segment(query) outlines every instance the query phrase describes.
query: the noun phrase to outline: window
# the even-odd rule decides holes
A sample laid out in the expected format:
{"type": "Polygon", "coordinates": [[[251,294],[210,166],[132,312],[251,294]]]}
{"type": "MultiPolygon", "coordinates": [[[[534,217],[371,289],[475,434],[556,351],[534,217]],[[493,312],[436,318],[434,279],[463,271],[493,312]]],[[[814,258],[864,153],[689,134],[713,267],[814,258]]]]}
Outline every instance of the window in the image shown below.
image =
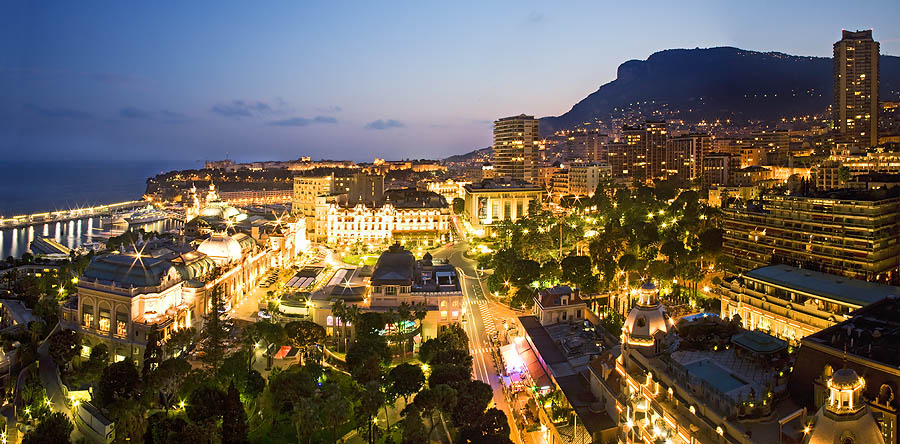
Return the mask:
{"type": "Polygon", "coordinates": [[[82,345],[81,350],[81,357],[84,358],[89,358],[91,353],[91,347],[88,345],[82,345]]]}
{"type": "Polygon", "coordinates": [[[446,310],[442,310],[440,313],[441,318],[442,320],[446,320],[448,312],[446,310]]]}
{"type": "Polygon", "coordinates": [[[124,337],[127,336],[127,315],[123,313],[117,313],[116,320],[116,335],[124,337]]]}
{"type": "Polygon", "coordinates": [[[82,308],[83,313],[82,318],[82,326],[89,328],[93,327],[94,316],[93,313],[93,307],[89,305],[83,305],[82,308]]]}
{"type": "Polygon", "coordinates": [[[388,295],[396,295],[397,293],[397,287],[395,286],[386,286],[385,289],[385,294],[388,295]]]}

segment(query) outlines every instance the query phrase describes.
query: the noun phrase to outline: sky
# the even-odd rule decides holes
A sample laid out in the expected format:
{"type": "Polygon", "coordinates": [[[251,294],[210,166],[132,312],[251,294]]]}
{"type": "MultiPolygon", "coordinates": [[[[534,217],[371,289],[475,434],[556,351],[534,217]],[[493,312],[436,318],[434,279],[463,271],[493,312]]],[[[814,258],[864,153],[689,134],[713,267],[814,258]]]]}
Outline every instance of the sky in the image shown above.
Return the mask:
{"type": "Polygon", "coordinates": [[[751,1],[614,2],[601,0],[579,2],[433,1],[161,1],[129,2],[0,0],[0,160],[195,160],[230,158],[240,161],[295,159],[301,157],[371,161],[375,156],[391,159],[444,157],[491,145],[491,121],[500,117],[524,113],[539,116],[558,115],[614,77],[619,64],[666,49],[725,46],[802,55],[828,56],[842,29],[873,29],[883,54],[900,55],[899,1],[751,1]]]}

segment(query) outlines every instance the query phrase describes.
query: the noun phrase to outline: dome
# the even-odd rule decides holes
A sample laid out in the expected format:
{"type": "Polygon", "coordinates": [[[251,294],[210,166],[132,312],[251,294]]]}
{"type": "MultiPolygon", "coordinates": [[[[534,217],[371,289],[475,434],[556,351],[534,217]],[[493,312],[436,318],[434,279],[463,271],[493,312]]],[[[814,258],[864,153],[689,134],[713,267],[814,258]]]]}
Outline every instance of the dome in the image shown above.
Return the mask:
{"type": "Polygon", "coordinates": [[[834,372],[832,379],[832,386],[836,388],[851,389],[856,387],[859,383],[859,376],[853,369],[847,368],[843,368],[834,372]]]}
{"type": "Polygon", "coordinates": [[[641,290],[652,291],[656,291],[657,287],[651,282],[646,282],[641,286],[641,290]]]}
{"type": "Polygon", "coordinates": [[[224,263],[236,261],[240,259],[242,255],[242,249],[239,243],[230,236],[222,234],[213,234],[210,238],[203,241],[198,248],[198,251],[211,257],[218,263],[224,263]]]}
{"type": "Polygon", "coordinates": [[[205,217],[224,218],[224,214],[221,208],[213,206],[207,206],[202,209],[199,216],[205,217]]]}
{"type": "Polygon", "coordinates": [[[638,338],[646,340],[651,340],[660,332],[664,334],[668,333],[671,323],[662,306],[658,304],[654,306],[636,306],[629,312],[624,324],[624,329],[629,336],[633,338],[638,338]]]}
{"type": "Polygon", "coordinates": [[[237,208],[230,206],[226,206],[223,210],[225,218],[231,219],[241,214],[241,213],[237,208]]]}

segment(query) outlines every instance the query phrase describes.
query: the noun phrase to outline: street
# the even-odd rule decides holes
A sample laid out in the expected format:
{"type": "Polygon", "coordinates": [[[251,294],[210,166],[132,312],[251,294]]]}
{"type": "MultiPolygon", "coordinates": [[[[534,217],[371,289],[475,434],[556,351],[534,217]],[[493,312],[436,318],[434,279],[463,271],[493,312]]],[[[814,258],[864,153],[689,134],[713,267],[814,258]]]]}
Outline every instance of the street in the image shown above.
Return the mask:
{"type": "Polygon", "coordinates": [[[486,289],[476,273],[476,262],[463,256],[469,245],[465,242],[459,240],[456,244],[439,248],[432,253],[434,259],[446,259],[457,268],[465,301],[467,322],[464,326],[470,341],[470,352],[473,357],[473,372],[475,378],[491,386],[493,393],[493,403],[506,414],[511,430],[510,439],[515,443],[523,443],[500,382],[500,376],[492,357],[489,335],[497,331],[504,317],[516,316],[514,312],[498,303],[489,300],[485,295],[486,289]],[[503,316],[498,319],[495,315],[503,316]]]}

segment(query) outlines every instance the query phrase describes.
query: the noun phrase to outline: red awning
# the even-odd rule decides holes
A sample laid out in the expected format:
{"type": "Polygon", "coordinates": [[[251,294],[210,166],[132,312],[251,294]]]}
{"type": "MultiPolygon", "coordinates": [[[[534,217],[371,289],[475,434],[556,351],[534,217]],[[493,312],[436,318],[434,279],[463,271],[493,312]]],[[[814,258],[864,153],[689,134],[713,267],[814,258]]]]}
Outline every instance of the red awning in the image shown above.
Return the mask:
{"type": "Polygon", "coordinates": [[[289,346],[282,346],[279,350],[275,355],[275,359],[284,359],[285,357],[291,349],[293,347],[289,346]]]}

